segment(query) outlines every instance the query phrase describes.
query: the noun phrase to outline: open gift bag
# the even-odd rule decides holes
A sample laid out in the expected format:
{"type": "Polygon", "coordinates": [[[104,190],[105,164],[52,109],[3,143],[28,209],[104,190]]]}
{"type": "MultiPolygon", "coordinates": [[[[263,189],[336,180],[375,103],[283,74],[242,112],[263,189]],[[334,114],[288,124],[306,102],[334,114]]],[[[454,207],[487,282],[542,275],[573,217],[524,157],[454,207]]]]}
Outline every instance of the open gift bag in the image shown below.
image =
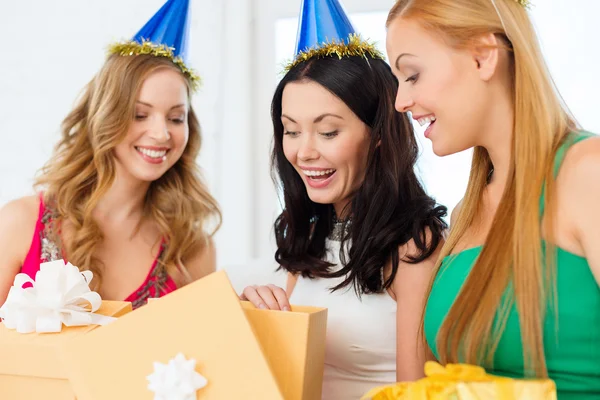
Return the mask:
{"type": "MultiPolygon", "coordinates": [[[[31,333],[23,334],[10,330],[0,323],[0,398],[4,400],[74,400],[75,396],[60,357],[61,348],[65,343],[99,328],[105,328],[95,325],[72,327],[62,327],[62,331],[58,333],[31,333]]],[[[130,312],[132,308],[130,302],[103,301],[101,307],[94,313],[106,316],[119,317],[130,312]]]]}
{"type": "Polygon", "coordinates": [[[325,351],[325,338],[327,318],[327,310],[323,308],[300,306],[292,305],[289,312],[256,309],[250,302],[242,302],[242,306],[275,376],[285,400],[317,400],[321,398],[325,351]]]}
{"type": "Polygon", "coordinates": [[[149,377],[155,377],[171,367],[171,381],[158,379],[152,384],[163,389],[174,379],[190,379],[188,387],[204,386],[197,389],[197,399],[268,399],[279,400],[284,398],[255,334],[224,271],[218,271],[143,307],[102,329],[71,341],[62,350],[68,373],[78,400],[132,399],[141,400],[154,398],[154,389],[149,388],[149,377]],[[176,362],[178,354],[188,362],[196,361],[193,367],[194,375],[203,377],[191,381],[189,370],[182,372],[184,362],[176,362]],[[205,385],[200,385],[203,378],[205,385]]]}

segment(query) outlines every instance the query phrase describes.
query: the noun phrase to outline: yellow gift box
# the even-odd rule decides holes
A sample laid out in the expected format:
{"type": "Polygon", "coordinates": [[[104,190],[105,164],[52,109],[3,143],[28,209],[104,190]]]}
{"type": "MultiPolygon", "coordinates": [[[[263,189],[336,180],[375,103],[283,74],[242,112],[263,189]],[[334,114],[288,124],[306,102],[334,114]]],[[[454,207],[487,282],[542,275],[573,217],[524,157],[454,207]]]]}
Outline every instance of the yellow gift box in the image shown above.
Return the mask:
{"type": "Polygon", "coordinates": [[[411,383],[402,382],[398,384],[371,389],[361,400],[494,400],[557,400],[555,383],[550,380],[539,380],[511,379],[487,374],[483,368],[471,365],[461,364],[449,364],[445,367],[435,362],[427,362],[425,366],[425,373],[426,377],[411,383]]]}
{"type": "MultiPolygon", "coordinates": [[[[33,333],[23,334],[10,330],[0,323],[0,398],[8,400],[36,400],[40,399],[57,400],[75,400],[75,395],[69,381],[66,369],[61,360],[61,349],[64,344],[77,337],[99,328],[98,325],[71,327],[63,326],[60,333],[33,333]]],[[[131,302],[103,301],[101,307],[94,313],[106,316],[119,317],[131,311],[131,302]]]]}
{"type": "Polygon", "coordinates": [[[193,370],[207,380],[207,385],[197,390],[197,399],[249,399],[272,400],[295,399],[312,400],[320,398],[324,352],[326,310],[296,307],[290,313],[254,309],[251,305],[241,303],[224,271],[218,271],[148,304],[102,329],[72,341],[64,349],[64,357],[77,400],[132,399],[141,400],[154,398],[154,394],[148,385],[148,378],[156,369],[155,362],[165,365],[180,354],[187,360],[196,362],[193,370]]]}

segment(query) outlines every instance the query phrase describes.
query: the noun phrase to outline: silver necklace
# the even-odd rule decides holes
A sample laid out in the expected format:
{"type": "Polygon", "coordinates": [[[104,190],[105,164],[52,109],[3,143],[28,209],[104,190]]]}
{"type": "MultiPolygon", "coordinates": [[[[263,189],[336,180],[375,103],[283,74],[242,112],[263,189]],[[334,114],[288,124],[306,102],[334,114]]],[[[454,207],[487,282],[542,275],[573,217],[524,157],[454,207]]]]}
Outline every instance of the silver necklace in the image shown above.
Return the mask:
{"type": "Polygon", "coordinates": [[[343,237],[348,234],[352,224],[352,219],[344,220],[339,220],[335,214],[334,215],[332,221],[332,230],[328,238],[335,241],[341,241],[343,237]]]}

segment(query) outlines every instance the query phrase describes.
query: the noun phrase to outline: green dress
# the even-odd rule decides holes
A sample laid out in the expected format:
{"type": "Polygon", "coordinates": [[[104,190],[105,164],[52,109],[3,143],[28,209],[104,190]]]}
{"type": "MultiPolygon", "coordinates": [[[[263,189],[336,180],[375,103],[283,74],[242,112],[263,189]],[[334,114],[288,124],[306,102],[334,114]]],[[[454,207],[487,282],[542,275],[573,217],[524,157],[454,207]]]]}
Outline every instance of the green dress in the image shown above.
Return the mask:
{"type": "MultiPolygon", "coordinates": [[[[557,253],[556,267],[558,310],[548,313],[544,322],[544,347],[549,377],[556,383],[559,400],[582,399],[600,399],[600,288],[591,272],[589,264],[585,258],[558,248],[557,253]]],[[[437,334],[443,322],[477,258],[482,248],[476,247],[446,257],[435,280],[426,308],[424,329],[427,341],[434,355],[439,358],[436,343],[437,334]]],[[[493,365],[482,365],[488,373],[515,378],[522,378],[524,374],[523,356],[518,313],[515,305],[509,315],[506,326],[495,354],[493,365]]],[[[556,174],[568,149],[573,144],[595,135],[586,132],[581,132],[572,135],[572,140],[567,140],[557,153],[555,167],[556,174]]]]}

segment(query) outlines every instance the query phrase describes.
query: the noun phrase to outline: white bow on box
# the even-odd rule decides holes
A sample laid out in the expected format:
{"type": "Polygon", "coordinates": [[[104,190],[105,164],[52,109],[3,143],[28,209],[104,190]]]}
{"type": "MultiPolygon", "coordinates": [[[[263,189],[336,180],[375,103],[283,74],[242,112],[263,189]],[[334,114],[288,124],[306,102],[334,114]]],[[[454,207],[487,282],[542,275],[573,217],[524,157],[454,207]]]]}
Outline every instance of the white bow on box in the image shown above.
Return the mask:
{"type": "Polygon", "coordinates": [[[148,383],[148,387],[155,395],[153,400],[195,400],[197,391],[206,386],[208,382],[206,378],[196,372],[196,360],[193,359],[187,360],[183,354],[179,353],[173,358],[166,365],[158,362],[154,362],[154,371],[151,375],[147,376],[148,383]]]}
{"type": "Polygon", "coordinates": [[[63,259],[41,264],[34,281],[25,273],[17,274],[11,287],[5,303],[0,308],[0,317],[7,329],[15,329],[20,333],[27,333],[36,332],[40,333],[61,332],[63,324],[69,326],[105,325],[117,319],[93,313],[100,307],[102,300],[99,294],[90,290],[89,286],[94,274],[90,271],[81,271],[69,263],[65,265],[63,259]],[[33,287],[23,288],[25,283],[31,283],[33,287]]]}

